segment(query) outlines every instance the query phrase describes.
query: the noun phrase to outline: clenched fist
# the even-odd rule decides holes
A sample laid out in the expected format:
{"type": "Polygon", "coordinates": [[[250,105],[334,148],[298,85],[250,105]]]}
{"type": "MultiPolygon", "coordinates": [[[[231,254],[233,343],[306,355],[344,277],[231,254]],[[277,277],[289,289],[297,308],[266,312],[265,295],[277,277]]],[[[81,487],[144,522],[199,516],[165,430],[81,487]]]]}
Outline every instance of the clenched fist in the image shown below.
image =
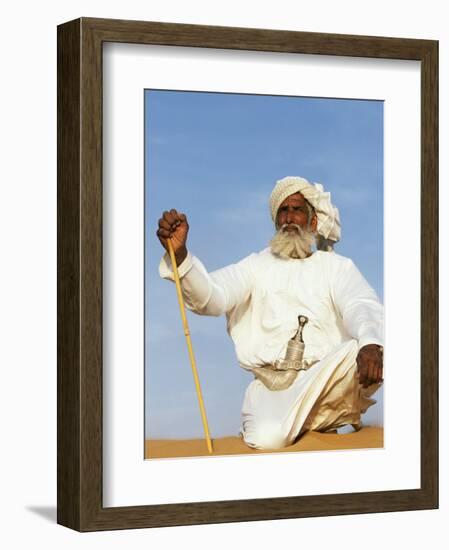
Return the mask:
{"type": "Polygon", "coordinates": [[[158,229],[156,233],[163,247],[168,251],[168,243],[167,241],[170,237],[174,251],[177,265],[179,265],[183,262],[187,255],[187,249],[186,244],[189,227],[185,214],[179,213],[174,208],[169,211],[164,211],[158,223],[158,229]]]}

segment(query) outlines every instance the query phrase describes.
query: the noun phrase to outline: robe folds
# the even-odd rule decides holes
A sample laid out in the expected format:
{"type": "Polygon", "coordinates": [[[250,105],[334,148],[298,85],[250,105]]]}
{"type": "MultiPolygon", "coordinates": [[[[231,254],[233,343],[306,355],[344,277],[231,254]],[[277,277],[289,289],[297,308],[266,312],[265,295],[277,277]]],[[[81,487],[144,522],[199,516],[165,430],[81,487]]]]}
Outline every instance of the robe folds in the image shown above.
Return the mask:
{"type": "MultiPolygon", "coordinates": [[[[379,385],[361,388],[356,377],[356,357],[359,349],[367,344],[383,345],[383,307],[376,294],[351,260],[333,252],[316,251],[306,259],[284,259],[276,256],[267,248],[236,263],[209,273],[199,259],[190,253],[178,268],[185,305],[190,310],[201,315],[226,315],[228,332],[233,341],[240,367],[252,371],[284,358],[288,342],[298,331],[298,315],[306,315],[309,320],[302,331],[305,347],[304,360],[315,363],[308,371],[300,371],[294,383],[286,390],[270,391],[257,378],[251,382],[246,391],[242,409],[241,434],[248,445],[258,448],[277,448],[290,444],[306,430],[327,431],[347,424],[360,425],[360,416],[374,401],[369,398],[379,385]]],[[[174,281],[169,255],[165,254],[159,265],[160,277],[174,281]]]]}

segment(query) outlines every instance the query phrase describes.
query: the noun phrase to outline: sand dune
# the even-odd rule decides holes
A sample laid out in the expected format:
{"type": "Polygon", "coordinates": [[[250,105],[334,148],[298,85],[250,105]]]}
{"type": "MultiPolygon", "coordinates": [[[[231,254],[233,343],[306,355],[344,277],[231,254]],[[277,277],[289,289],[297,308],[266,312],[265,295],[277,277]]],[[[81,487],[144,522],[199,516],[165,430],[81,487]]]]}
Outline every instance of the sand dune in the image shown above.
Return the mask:
{"type": "MultiPolygon", "coordinates": [[[[263,451],[251,449],[238,437],[232,436],[212,439],[213,456],[262,453],[331,450],[377,448],[383,448],[383,427],[364,427],[360,431],[346,434],[309,432],[293,445],[279,450],[269,451],[263,451]]],[[[151,439],[145,441],[145,458],[164,458],[205,456],[209,455],[204,439],[151,439]]]]}

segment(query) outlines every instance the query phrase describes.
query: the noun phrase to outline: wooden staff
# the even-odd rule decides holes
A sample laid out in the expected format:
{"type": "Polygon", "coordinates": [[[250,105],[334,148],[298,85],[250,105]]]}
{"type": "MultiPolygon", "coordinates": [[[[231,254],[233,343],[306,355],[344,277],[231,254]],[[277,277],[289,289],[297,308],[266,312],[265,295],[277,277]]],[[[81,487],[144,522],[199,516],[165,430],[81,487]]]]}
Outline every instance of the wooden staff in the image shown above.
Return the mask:
{"type": "Polygon", "coordinates": [[[213,453],[212,446],[202,394],[198,375],[195,362],[188,324],[186,316],[184,302],[181,290],[181,285],[175,256],[171,238],[167,239],[170,258],[172,263],[177,294],[180,308],[184,331],[187,343],[188,351],[198,399],[200,408],[203,425],[206,438],[207,446],[209,453],[213,453]]]}

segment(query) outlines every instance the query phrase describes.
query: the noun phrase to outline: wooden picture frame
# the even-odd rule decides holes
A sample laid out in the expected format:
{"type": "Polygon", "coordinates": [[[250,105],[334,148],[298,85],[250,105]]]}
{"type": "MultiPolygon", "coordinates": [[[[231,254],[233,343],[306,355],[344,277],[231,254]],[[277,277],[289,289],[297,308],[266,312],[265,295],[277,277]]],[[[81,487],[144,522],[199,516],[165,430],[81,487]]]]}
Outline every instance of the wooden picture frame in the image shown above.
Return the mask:
{"type": "Polygon", "coordinates": [[[165,23],[82,18],[58,26],[58,466],[58,523],[80,531],[152,527],[397,511],[438,508],[438,128],[438,42],[427,40],[356,36],[238,28],[215,27],[165,23]],[[388,59],[418,60],[421,64],[421,418],[426,420],[421,423],[421,489],[241,500],[104,508],[102,500],[102,356],[102,46],[104,42],[147,44],[388,59]]]}

